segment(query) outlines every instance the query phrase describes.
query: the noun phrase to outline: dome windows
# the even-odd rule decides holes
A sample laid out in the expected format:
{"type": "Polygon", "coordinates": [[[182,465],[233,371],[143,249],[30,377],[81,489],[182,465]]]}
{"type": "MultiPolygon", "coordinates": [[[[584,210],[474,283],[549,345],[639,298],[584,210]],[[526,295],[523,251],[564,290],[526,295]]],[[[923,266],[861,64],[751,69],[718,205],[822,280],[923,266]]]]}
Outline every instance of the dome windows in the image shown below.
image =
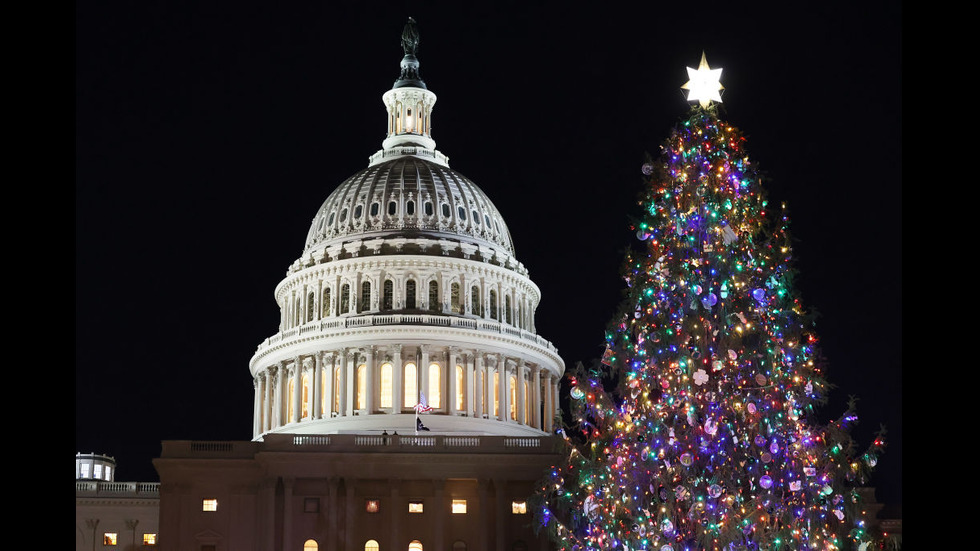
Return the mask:
{"type": "Polygon", "coordinates": [[[414,216],[415,214],[415,205],[414,201],[410,200],[406,202],[406,214],[409,216],[414,216]]]}
{"type": "Polygon", "coordinates": [[[360,219],[362,215],[363,207],[362,205],[357,205],[355,208],[353,217],[355,220],[360,219]]]}
{"type": "Polygon", "coordinates": [[[444,218],[448,218],[451,216],[451,212],[450,207],[447,203],[442,203],[441,205],[442,215],[444,218]]]}
{"type": "Polygon", "coordinates": [[[392,200],[388,203],[388,207],[387,212],[389,216],[394,216],[397,212],[397,202],[392,200]]]}
{"type": "Polygon", "coordinates": [[[377,202],[373,202],[370,207],[370,216],[374,217],[378,216],[378,215],[380,211],[380,204],[377,202]]]}
{"type": "Polygon", "coordinates": [[[433,209],[433,205],[431,201],[425,201],[423,205],[423,211],[426,216],[432,216],[434,211],[433,209]]]}
{"type": "Polygon", "coordinates": [[[465,209],[461,204],[458,208],[458,218],[463,221],[467,220],[466,219],[466,211],[465,209]]]}

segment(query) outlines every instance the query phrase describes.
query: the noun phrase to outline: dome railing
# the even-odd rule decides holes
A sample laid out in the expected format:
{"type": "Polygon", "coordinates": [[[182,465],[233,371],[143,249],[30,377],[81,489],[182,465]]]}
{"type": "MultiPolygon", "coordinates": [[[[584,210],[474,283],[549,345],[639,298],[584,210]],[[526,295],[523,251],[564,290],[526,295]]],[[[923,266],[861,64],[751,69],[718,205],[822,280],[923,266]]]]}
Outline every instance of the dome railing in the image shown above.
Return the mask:
{"type": "Polygon", "coordinates": [[[557,350],[552,343],[536,334],[499,321],[493,320],[432,314],[413,313],[409,314],[397,313],[358,315],[317,320],[285,330],[264,340],[258,347],[257,352],[291,339],[334,330],[392,325],[415,325],[449,327],[487,332],[502,333],[516,338],[534,343],[557,355],[557,350]]]}

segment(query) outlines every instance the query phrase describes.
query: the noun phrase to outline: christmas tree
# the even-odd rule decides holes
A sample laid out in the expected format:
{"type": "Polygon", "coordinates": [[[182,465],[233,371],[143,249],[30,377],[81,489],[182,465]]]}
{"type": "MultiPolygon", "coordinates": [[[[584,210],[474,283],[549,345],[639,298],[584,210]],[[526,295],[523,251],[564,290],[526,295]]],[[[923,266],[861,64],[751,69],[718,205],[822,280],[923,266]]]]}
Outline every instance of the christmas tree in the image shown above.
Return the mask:
{"type": "Polygon", "coordinates": [[[660,160],[642,165],[647,184],[639,204],[642,212],[634,223],[640,252],[627,253],[623,271],[626,286],[624,306],[606,331],[606,354],[588,370],[580,365],[569,377],[572,419],[562,430],[566,443],[561,464],[554,466],[537,491],[536,518],[560,549],[742,550],[864,549],[874,542],[861,517],[861,504],[856,488],[865,483],[884,444],[879,434],[866,452],[858,452],[849,431],[856,418],[853,406],[833,422],[819,423],[816,408],[826,403],[829,388],[812,318],[793,286],[792,250],[786,208],[772,209],[761,185],[759,168],[748,157],[741,131],[719,119],[720,69],[710,70],[703,55],[699,69],[690,69],[689,99],[698,101],[662,146],[660,160]]]}

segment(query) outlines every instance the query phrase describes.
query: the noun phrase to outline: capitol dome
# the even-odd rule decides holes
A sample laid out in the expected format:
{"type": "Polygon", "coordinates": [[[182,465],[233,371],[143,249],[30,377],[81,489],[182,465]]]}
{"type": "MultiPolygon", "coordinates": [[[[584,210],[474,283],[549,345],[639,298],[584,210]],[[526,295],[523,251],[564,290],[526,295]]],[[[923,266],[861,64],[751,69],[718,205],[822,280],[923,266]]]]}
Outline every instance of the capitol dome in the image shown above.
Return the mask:
{"type": "Polygon", "coordinates": [[[558,383],[565,365],[552,344],[535,333],[534,316],[541,293],[515,255],[510,233],[498,209],[475,183],[449,167],[448,158],[436,149],[431,133],[431,117],[436,98],[421,78],[417,57],[418,35],[411,18],[402,35],[403,56],[399,78],[382,99],[387,111],[387,135],[380,150],[368,158],[368,166],[344,181],[329,195],[313,217],[302,252],[274,291],[281,314],[278,331],[259,345],[249,364],[255,386],[253,436],[255,441],[272,432],[308,435],[410,433],[417,430],[460,435],[538,435],[551,432],[558,409],[558,383]]]}

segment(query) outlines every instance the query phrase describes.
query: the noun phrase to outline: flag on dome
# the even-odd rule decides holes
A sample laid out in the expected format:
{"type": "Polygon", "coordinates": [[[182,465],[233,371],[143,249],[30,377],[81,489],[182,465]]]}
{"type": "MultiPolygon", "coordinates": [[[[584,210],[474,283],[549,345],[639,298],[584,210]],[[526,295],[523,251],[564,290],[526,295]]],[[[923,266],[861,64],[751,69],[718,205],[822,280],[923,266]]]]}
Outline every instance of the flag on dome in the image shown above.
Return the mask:
{"type": "Polygon", "coordinates": [[[427,412],[432,411],[433,408],[428,405],[424,393],[420,392],[420,398],[418,402],[415,407],[416,413],[423,413],[427,412]]]}

